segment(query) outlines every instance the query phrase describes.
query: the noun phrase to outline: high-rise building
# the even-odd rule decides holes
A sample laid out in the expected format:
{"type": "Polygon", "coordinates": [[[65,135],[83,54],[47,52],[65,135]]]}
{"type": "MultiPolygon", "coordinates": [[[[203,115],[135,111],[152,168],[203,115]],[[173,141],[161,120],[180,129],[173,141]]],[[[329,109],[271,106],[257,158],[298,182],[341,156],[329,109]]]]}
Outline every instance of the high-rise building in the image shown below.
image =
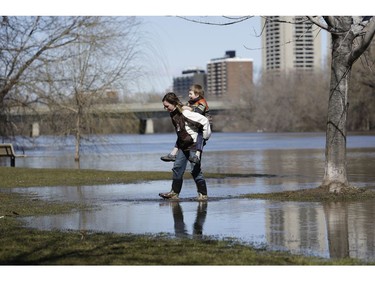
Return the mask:
{"type": "Polygon", "coordinates": [[[320,29],[315,26],[304,17],[298,16],[268,16],[261,19],[264,30],[262,34],[262,64],[263,72],[287,72],[293,70],[320,70],[322,67],[322,57],[321,36],[320,29]]]}
{"type": "Polygon", "coordinates": [[[206,88],[206,74],[204,70],[197,68],[193,68],[195,69],[187,69],[183,71],[181,76],[173,78],[173,90],[175,94],[186,97],[188,94],[190,86],[194,84],[198,84],[201,85],[205,90],[206,88]]]}
{"type": "Polygon", "coordinates": [[[249,94],[253,85],[253,60],[236,57],[235,51],[227,51],[224,57],[213,59],[207,64],[207,95],[209,99],[234,99],[238,100],[245,95],[249,94]]]}

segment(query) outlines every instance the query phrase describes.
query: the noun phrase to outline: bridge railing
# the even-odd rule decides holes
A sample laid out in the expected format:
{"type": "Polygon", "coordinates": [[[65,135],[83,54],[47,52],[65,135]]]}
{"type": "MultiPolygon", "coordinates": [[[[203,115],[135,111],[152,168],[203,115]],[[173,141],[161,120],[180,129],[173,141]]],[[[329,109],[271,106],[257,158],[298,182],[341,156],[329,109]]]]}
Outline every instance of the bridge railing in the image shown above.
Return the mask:
{"type": "MultiPolygon", "coordinates": [[[[164,112],[165,110],[161,102],[155,103],[128,103],[106,104],[101,104],[93,105],[90,109],[93,113],[98,112],[119,113],[130,113],[153,112],[164,112]]],[[[30,115],[47,114],[51,111],[47,106],[37,106],[33,108],[12,108],[11,115],[30,115]]],[[[208,103],[211,111],[218,110],[218,111],[228,109],[228,103],[224,104],[224,102],[220,101],[212,101],[208,103]]]]}

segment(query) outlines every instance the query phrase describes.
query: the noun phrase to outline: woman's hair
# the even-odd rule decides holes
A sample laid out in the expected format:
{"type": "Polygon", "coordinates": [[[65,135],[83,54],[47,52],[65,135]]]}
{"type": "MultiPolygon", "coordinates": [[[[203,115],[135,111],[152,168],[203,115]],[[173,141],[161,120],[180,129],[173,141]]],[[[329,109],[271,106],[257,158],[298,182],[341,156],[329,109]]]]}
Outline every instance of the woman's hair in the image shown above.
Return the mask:
{"type": "Polygon", "coordinates": [[[177,107],[180,112],[182,112],[182,106],[183,106],[181,102],[175,93],[171,92],[169,92],[163,97],[162,102],[166,101],[171,104],[177,107]]]}
{"type": "Polygon", "coordinates": [[[203,98],[204,96],[204,91],[202,86],[198,84],[193,84],[190,88],[190,90],[194,92],[195,94],[196,95],[197,95],[203,98]]]}

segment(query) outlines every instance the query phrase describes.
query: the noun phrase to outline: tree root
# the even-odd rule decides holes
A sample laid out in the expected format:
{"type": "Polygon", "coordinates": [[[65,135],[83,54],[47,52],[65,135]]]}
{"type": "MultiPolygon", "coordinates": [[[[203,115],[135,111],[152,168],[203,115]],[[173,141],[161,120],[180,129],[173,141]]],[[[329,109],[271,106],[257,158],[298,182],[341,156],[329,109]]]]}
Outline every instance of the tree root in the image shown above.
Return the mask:
{"type": "Polygon", "coordinates": [[[326,192],[339,195],[350,194],[362,193],[365,190],[348,184],[346,184],[339,182],[330,182],[329,184],[325,184],[320,186],[319,188],[320,188],[326,191],[326,192]]]}

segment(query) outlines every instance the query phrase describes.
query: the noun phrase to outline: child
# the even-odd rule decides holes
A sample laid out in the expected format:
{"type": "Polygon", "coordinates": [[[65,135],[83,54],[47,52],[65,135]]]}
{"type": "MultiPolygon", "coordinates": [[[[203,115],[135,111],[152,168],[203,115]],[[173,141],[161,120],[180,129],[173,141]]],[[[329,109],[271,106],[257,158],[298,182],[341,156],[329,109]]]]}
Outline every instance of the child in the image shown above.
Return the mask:
{"type": "MultiPolygon", "coordinates": [[[[209,113],[209,109],[208,104],[204,96],[204,91],[202,86],[198,84],[195,84],[190,87],[189,92],[189,98],[188,105],[183,107],[184,110],[188,110],[199,113],[203,115],[209,119],[211,126],[211,117],[209,113]]],[[[202,132],[199,130],[196,143],[196,153],[193,157],[189,157],[189,161],[199,165],[203,147],[205,144],[205,140],[203,139],[202,132]]],[[[178,148],[174,147],[174,149],[168,155],[160,157],[162,161],[175,161],[176,156],[178,148]]]]}

